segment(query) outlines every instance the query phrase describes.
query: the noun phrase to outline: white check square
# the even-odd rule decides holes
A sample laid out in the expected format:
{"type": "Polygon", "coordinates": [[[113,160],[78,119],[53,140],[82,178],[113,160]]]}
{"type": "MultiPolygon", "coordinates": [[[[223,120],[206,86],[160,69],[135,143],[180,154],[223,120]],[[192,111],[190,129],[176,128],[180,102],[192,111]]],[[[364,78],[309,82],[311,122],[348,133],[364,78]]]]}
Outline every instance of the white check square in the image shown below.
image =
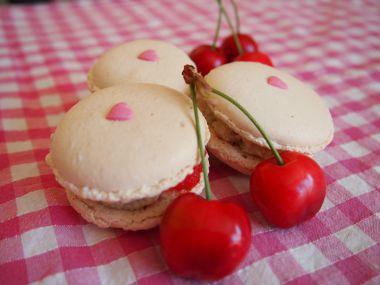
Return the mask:
{"type": "Polygon", "coordinates": [[[30,71],[31,75],[36,77],[39,76],[44,76],[48,75],[49,71],[49,69],[45,66],[37,66],[30,69],[30,71]]]}
{"type": "Polygon", "coordinates": [[[361,157],[366,155],[370,153],[370,150],[369,150],[361,145],[355,141],[353,141],[342,145],[341,147],[345,150],[353,157],[361,157]]]}
{"type": "Polygon", "coordinates": [[[336,233],[335,232],[335,236],[345,244],[345,246],[355,254],[372,246],[375,245],[375,242],[359,228],[357,226],[353,225],[352,225],[336,233]]]}
{"type": "MultiPolygon", "coordinates": [[[[9,109],[20,108],[22,105],[21,99],[17,98],[0,98],[0,107],[3,109],[9,109]]],[[[0,90],[2,90],[2,84],[0,84],[0,90]]]]}
{"type": "Polygon", "coordinates": [[[110,277],[112,277],[112,284],[119,285],[126,284],[130,284],[136,281],[136,278],[134,274],[130,264],[127,258],[124,257],[119,259],[108,264],[102,265],[97,268],[101,282],[101,284],[109,284],[110,280],[110,277]]]}
{"type": "Polygon", "coordinates": [[[70,79],[71,83],[80,83],[86,81],[86,75],[82,73],[77,72],[73,72],[69,74],[70,79]]]}
{"type": "Polygon", "coordinates": [[[42,96],[40,96],[40,102],[43,107],[58,106],[60,106],[62,103],[61,99],[59,95],[51,94],[50,95],[42,96]]]}
{"type": "Polygon", "coordinates": [[[19,85],[17,83],[13,82],[9,82],[5,83],[1,83],[0,85],[0,88],[1,92],[18,92],[19,90],[19,85]]]}
{"type": "MultiPolygon", "coordinates": [[[[40,54],[34,54],[26,56],[26,61],[30,64],[39,63],[43,63],[44,61],[44,57],[40,54]]],[[[28,40],[34,41],[35,40],[34,38],[24,37],[24,42],[28,42],[28,40]]]]}
{"type": "Polygon", "coordinates": [[[373,188],[373,187],[366,182],[357,174],[353,174],[349,176],[341,179],[337,182],[341,185],[354,196],[358,196],[362,194],[370,192],[373,188]]]}
{"type": "Polygon", "coordinates": [[[38,255],[56,248],[58,247],[56,238],[54,230],[54,227],[50,226],[51,227],[44,227],[31,230],[26,232],[21,235],[22,245],[23,243],[24,256],[27,258],[33,256],[38,255]]]}
{"type": "Polygon", "coordinates": [[[237,273],[244,284],[248,284],[252,283],[252,280],[256,280],[259,275],[260,278],[260,284],[269,284],[267,285],[276,284],[280,284],[280,282],[277,277],[275,273],[272,270],[270,266],[267,261],[269,259],[265,259],[254,262],[254,263],[243,270],[239,271],[237,273]]]}
{"type": "Polygon", "coordinates": [[[327,152],[319,152],[315,154],[313,154],[314,159],[323,167],[329,166],[330,165],[338,161],[332,156],[327,152]]]}
{"type": "Polygon", "coordinates": [[[27,125],[25,119],[21,118],[16,118],[18,119],[4,119],[3,118],[2,123],[4,130],[13,131],[20,131],[25,130],[27,129],[27,125]]]}
{"type": "Polygon", "coordinates": [[[298,264],[299,264],[303,267],[306,272],[313,272],[322,268],[329,265],[331,263],[321,252],[314,244],[310,243],[290,250],[290,254],[294,257],[298,264]]]}
{"type": "Polygon", "coordinates": [[[26,163],[24,164],[14,165],[10,167],[12,178],[12,180],[15,181],[20,180],[25,178],[34,177],[39,175],[39,170],[37,166],[37,163],[26,163]]]}
{"type": "Polygon", "coordinates": [[[113,230],[109,229],[103,229],[90,224],[83,226],[83,231],[85,239],[88,245],[93,245],[98,243],[104,240],[113,238],[116,236],[113,230]]]}
{"type": "Polygon", "coordinates": [[[17,212],[18,216],[28,213],[40,210],[47,207],[47,203],[43,190],[39,190],[37,191],[30,192],[20,197],[16,198],[17,212]]]}
{"type": "Polygon", "coordinates": [[[325,197],[324,201],[320,210],[322,212],[327,210],[335,206],[328,198],[329,197],[325,197]]]}
{"type": "Polygon", "coordinates": [[[26,141],[22,141],[10,142],[6,143],[6,145],[8,153],[13,153],[25,151],[30,150],[33,148],[32,143],[28,140],[26,141]]]}
{"type": "Polygon", "coordinates": [[[42,89],[49,88],[53,86],[54,86],[54,82],[52,78],[48,77],[46,77],[35,81],[35,85],[37,89],[42,89]]]}
{"type": "Polygon", "coordinates": [[[47,115],[46,118],[47,122],[50,127],[56,127],[60,121],[63,116],[63,114],[57,114],[55,115],[47,115]]]}
{"type": "Polygon", "coordinates": [[[55,274],[53,275],[49,275],[45,277],[41,280],[31,283],[31,285],[64,285],[68,284],[65,277],[65,273],[60,272],[60,273],[55,274]]]}
{"type": "Polygon", "coordinates": [[[354,126],[359,126],[363,125],[367,123],[367,121],[360,116],[355,113],[350,113],[342,117],[343,120],[348,123],[354,126]]]}

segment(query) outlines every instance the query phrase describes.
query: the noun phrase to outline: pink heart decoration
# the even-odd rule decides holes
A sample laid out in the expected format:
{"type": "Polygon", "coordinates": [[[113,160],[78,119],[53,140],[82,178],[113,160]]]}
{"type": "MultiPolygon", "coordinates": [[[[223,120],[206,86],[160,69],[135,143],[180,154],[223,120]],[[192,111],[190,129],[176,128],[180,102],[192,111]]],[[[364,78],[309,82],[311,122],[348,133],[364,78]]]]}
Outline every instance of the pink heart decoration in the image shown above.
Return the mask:
{"type": "Polygon", "coordinates": [[[157,54],[154,50],[150,49],[143,51],[142,53],[138,55],[138,59],[142,59],[141,60],[154,62],[159,60],[159,58],[157,54]]]}
{"type": "Polygon", "coordinates": [[[109,112],[106,117],[107,120],[116,121],[122,121],[129,120],[131,119],[133,115],[133,111],[132,110],[126,103],[122,102],[121,102],[114,105],[109,112]]]}
{"type": "Polygon", "coordinates": [[[284,82],[279,78],[275,76],[270,76],[267,80],[267,82],[268,84],[281,89],[287,89],[288,87],[286,83],[284,82]]]}

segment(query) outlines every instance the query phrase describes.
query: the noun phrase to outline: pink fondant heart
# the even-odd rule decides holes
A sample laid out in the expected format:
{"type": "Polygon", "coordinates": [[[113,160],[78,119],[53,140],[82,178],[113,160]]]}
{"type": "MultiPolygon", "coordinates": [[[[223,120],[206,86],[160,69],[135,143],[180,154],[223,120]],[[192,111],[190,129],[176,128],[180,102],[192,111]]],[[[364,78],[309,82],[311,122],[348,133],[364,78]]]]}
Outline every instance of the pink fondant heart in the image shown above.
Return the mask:
{"type": "Polygon", "coordinates": [[[286,83],[284,82],[279,78],[275,76],[270,76],[267,81],[269,85],[271,85],[275,87],[283,89],[287,89],[288,87],[286,83]]]}
{"type": "Polygon", "coordinates": [[[133,115],[133,111],[132,110],[126,103],[122,102],[121,102],[114,105],[109,112],[106,117],[107,120],[118,121],[122,121],[129,120],[131,119],[133,115]]]}
{"type": "Polygon", "coordinates": [[[143,51],[142,53],[138,55],[138,59],[142,59],[141,60],[154,62],[159,60],[159,58],[157,54],[154,50],[150,49],[143,51]]]}

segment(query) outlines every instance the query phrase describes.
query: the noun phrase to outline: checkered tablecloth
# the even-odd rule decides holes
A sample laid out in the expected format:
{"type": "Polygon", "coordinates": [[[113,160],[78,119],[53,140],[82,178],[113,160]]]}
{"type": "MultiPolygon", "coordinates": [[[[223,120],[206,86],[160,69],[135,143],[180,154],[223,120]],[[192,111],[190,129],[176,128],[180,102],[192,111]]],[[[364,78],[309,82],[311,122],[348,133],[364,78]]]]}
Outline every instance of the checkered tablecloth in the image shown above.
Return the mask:
{"type": "MultiPolygon", "coordinates": [[[[86,72],[98,56],[111,46],[137,38],[153,38],[166,40],[188,51],[197,44],[211,41],[217,13],[217,8],[212,0],[183,1],[171,0],[141,1],[78,1],[31,6],[0,7],[0,284],[199,284],[170,274],[161,256],[157,229],[137,233],[118,230],[103,230],[87,223],[69,206],[63,190],[56,182],[43,159],[48,152],[50,135],[64,113],[88,92],[86,86],[86,72]]],[[[292,0],[287,1],[241,0],[240,5],[243,31],[253,35],[263,50],[270,54],[276,66],[287,70],[313,86],[327,102],[333,116],[336,128],[334,141],[326,150],[316,155],[316,159],[324,169],[328,184],[327,197],[320,213],[313,219],[291,229],[281,230],[270,227],[250,199],[247,177],[238,174],[215,159],[211,158],[211,177],[213,191],[217,198],[235,202],[243,206],[252,218],[252,244],[247,258],[234,274],[222,280],[219,284],[380,284],[380,77],[380,1],[314,1],[292,0]]],[[[225,26],[222,36],[228,34],[225,26]]]]}

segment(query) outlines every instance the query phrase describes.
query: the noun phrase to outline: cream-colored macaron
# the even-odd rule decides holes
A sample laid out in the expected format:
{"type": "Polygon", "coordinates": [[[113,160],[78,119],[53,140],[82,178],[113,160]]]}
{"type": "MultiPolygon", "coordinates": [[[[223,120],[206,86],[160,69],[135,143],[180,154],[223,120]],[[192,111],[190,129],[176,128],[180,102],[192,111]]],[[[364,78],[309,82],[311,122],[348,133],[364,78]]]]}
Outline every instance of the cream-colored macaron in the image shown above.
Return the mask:
{"type": "MultiPolygon", "coordinates": [[[[271,139],[278,150],[289,150],[304,153],[310,155],[323,149],[332,141],[334,131],[332,119],[329,111],[325,103],[319,95],[309,87],[294,77],[277,69],[259,63],[247,62],[233,62],[214,69],[204,78],[208,84],[232,97],[247,109],[261,125],[271,139]]],[[[263,159],[272,156],[272,154],[263,138],[257,129],[240,110],[224,99],[214,94],[207,94],[200,97],[200,107],[208,122],[211,134],[211,138],[208,147],[209,151],[230,166],[243,173],[250,174],[256,165],[263,159]]]]}
{"type": "Polygon", "coordinates": [[[189,64],[195,65],[187,54],[175,46],[167,42],[156,40],[143,39],[129,42],[115,47],[105,52],[97,61],[90,70],[88,74],[88,83],[89,89],[93,92],[97,90],[119,84],[123,82],[141,82],[154,83],[170,87],[184,93],[188,88],[181,75],[184,65],[189,64]]]}
{"type": "MultiPolygon", "coordinates": [[[[203,186],[199,168],[200,161],[191,100],[174,89],[154,84],[142,83],[127,83],[100,90],[78,102],[61,120],[51,139],[51,148],[46,160],[52,169],[58,182],[66,189],[70,203],[85,219],[102,227],[116,227],[131,230],[145,229],[156,226],[170,201],[182,193],[184,189],[172,189],[190,175],[194,175],[199,178],[198,183],[186,191],[201,193],[203,186]]],[[[208,142],[209,134],[205,119],[201,116],[201,130],[204,144],[208,142]]]]}

